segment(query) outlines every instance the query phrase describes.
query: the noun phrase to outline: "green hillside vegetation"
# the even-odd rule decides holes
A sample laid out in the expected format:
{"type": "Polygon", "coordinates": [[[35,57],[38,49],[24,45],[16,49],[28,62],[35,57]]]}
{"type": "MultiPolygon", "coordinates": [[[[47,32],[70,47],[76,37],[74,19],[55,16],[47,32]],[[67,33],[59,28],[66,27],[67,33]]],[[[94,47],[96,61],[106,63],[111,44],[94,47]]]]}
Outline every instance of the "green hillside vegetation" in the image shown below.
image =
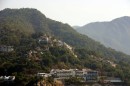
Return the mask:
{"type": "Polygon", "coordinates": [[[14,47],[14,51],[10,52],[0,52],[0,75],[16,75],[16,83],[19,84],[21,83],[21,86],[25,85],[35,78],[36,77],[32,76],[39,72],[48,72],[53,68],[65,69],[74,68],[90,68],[96,70],[102,70],[103,72],[107,72],[108,77],[109,76],[113,76],[120,77],[124,80],[130,80],[130,68],[129,70],[130,64],[129,66],[130,60],[130,56],[124,54],[111,49],[105,47],[98,42],[95,41],[84,35],[82,35],[76,32],[72,27],[67,24],[63,24],[63,23],[46,18],[42,13],[35,9],[24,8],[22,9],[7,9],[0,11],[0,45],[12,46],[14,47]],[[56,39],[65,42],[74,48],[73,51],[78,57],[76,57],[65,47],[47,45],[49,48],[49,50],[43,52],[44,48],[38,42],[38,38],[46,33],[48,36],[52,36],[51,40],[56,39]],[[39,53],[35,54],[29,58],[28,53],[30,50],[34,51],[34,50],[38,52],[39,53]],[[111,65],[111,64],[107,63],[107,59],[117,64],[116,68],[111,65]],[[36,47],[40,47],[42,49],[42,54],[36,50],[36,47]]]}
{"type": "Polygon", "coordinates": [[[89,50],[95,51],[99,53],[105,57],[108,58],[106,57],[118,58],[118,59],[123,57],[125,58],[130,57],[124,54],[119,53],[121,52],[115,52],[114,50],[105,48],[104,46],[97,42],[96,42],[88,37],[80,34],[78,33],[74,30],[68,24],[64,24],[60,22],[55,21],[47,18],[41,13],[38,10],[34,9],[26,9],[22,8],[24,9],[16,9],[10,10],[12,9],[6,9],[0,12],[0,23],[1,29],[4,28],[8,28],[12,30],[17,30],[21,32],[26,32],[23,34],[27,34],[29,33],[31,34],[35,32],[36,33],[41,32],[51,34],[63,41],[71,45],[76,48],[85,48],[89,50]],[[113,54],[121,54],[117,57],[116,55],[113,54]]]}

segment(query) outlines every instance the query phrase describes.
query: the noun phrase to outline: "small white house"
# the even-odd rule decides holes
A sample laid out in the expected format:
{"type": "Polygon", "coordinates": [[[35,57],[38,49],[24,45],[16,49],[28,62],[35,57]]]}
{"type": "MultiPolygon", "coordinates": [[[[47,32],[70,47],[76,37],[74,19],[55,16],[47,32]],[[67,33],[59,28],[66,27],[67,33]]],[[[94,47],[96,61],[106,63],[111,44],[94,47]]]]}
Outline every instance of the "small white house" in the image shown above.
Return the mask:
{"type": "Polygon", "coordinates": [[[3,52],[10,52],[14,51],[14,50],[13,46],[11,46],[1,45],[0,47],[0,51],[3,52]]]}
{"type": "Polygon", "coordinates": [[[15,76],[0,76],[0,80],[7,81],[14,81],[15,80],[15,76]]]}
{"type": "Polygon", "coordinates": [[[35,76],[40,77],[44,77],[44,78],[52,76],[50,75],[52,74],[44,73],[37,73],[37,75],[35,76]]]}

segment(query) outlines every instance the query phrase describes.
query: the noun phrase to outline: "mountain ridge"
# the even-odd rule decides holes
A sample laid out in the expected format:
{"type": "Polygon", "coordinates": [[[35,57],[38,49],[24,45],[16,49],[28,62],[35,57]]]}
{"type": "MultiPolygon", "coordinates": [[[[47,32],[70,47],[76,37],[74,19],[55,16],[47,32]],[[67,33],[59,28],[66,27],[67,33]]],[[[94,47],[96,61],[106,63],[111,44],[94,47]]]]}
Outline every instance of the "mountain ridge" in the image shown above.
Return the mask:
{"type": "Polygon", "coordinates": [[[118,18],[111,20],[113,21],[103,22],[95,22],[87,24],[86,25],[81,27],[77,29],[76,30],[81,33],[87,35],[91,38],[92,38],[97,41],[101,42],[103,44],[107,47],[110,47],[116,49],[117,51],[121,51],[130,55],[130,51],[129,53],[130,49],[126,46],[129,46],[130,42],[130,37],[129,39],[130,35],[129,36],[130,28],[129,30],[130,26],[130,23],[129,25],[130,19],[130,17],[126,16],[118,18]]]}
{"type": "MultiPolygon", "coordinates": [[[[100,52],[105,56],[105,53],[103,53],[104,51],[109,52],[112,54],[113,50],[112,49],[108,49],[106,48],[98,42],[97,42],[93,40],[87,36],[79,34],[79,33],[75,31],[77,30],[73,30],[73,29],[70,25],[66,24],[64,24],[60,22],[53,20],[52,20],[48,18],[39,11],[35,9],[29,8],[24,8],[20,9],[7,9],[0,11],[0,16],[1,22],[0,20],[1,29],[4,28],[17,29],[22,32],[27,33],[25,32],[29,32],[29,34],[33,34],[34,32],[38,33],[43,32],[41,33],[46,33],[51,34],[63,41],[71,45],[72,46],[79,48],[84,48],[89,49],[93,51],[100,52]]],[[[112,58],[116,58],[116,57],[112,55],[111,54],[112,58]]],[[[118,58],[120,58],[119,56],[118,58]]]]}

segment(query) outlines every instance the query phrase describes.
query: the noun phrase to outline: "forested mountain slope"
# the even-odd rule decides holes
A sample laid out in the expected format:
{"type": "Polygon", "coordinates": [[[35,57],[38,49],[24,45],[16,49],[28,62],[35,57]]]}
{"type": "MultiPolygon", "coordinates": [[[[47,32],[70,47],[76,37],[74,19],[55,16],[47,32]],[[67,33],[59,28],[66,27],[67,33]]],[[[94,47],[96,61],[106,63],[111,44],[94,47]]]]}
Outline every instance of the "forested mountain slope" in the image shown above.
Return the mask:
{"type": "Polygon", "coordinates": [[[130,56],[114,50],[109,48],[107,48],[100,44],[100,43],[93,40],[87,36],[80,34],[73,29],[70,25],[59,22],[48,18],[36,9],[25,8],[21,9],[5,9],[1,11],[0,12],[0,45],[3,46],[13,46],[15,51],[11,52],[0,52],[0,73],[1,75],[7,73],[10,75],[16,75],[17,77],[17,83],[21,82],[25,84],[27,84],[31,79],[35,79],[31,77],[28,77],[35,74],[40,71],[48,72],[51,68],[88,68],[96,70],[100,70],[102,66],[103,67],[104,67],[103,71],[109,72],[112,75],[124,78],[124,77],[130,79],[130,69],[129,71],[130,56]],[[56,44],[52,42],[56,39],[66,43],[73,48],[73,52],[78,56],[76,57],[74,56],[72,52],[65,48],[66,47],[53,46],[51,46],[56,44]],[[47,34],[50,38],[51,35],[51,39],[50,43],[45,46],[41,46],[38,41],[39,37],[43,36],[43,35],[47,34]],[[113,62],[113,63],[117,64],[117,67],[115,68],[110,64],[107,62],[108,60],[113,62]],[[31,54],[33,50],[33,56],[28,53],[31,52],[31,54]],[[44,47],[46,49],[47,47],[47,51],[44,51],[44,47]],[[31,56],[31,58],[27,57],[31,56]]]}
{"type": "Polygon", "coordinates": [[[84,35],[82,35],[78,33],[74,30],[68,24],[64,24],[60,22],[55,21],[47,18],[42,13],[35,9],[6,9],[1,11],[0,12],[0,29],[5,28],[7,28],[13,30],[17,30],[21,32],[25,32],[23,33],[27,35],[29,34],[41,32],[51,34],[62,40],[71,45],[74,47],[79,48],[86,48],[86,49],[94,51],[99,53],[105,57],[110,57],[119,59],[120,58],[124,57],[128,57],[127,55],[117,52],[111,49],[106,48],[102,45],[100,43],[96,42],[88,37],[84,35]],[[117,54],[122,54],[120,55],[117,54]],[[118,55],[118,57],[116,56],[117,55],[118,55]],[[109,56],[108,54],[109,52],[109,56]]]}

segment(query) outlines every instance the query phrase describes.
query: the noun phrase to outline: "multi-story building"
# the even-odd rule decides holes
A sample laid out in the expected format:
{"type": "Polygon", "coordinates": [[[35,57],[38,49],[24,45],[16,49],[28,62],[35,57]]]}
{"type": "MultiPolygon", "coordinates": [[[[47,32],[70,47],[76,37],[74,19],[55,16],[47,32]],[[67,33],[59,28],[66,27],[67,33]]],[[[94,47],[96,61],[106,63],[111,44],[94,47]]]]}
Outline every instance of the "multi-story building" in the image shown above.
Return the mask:
{"type": "Polygon", "coordinates": [[[80,70],[75,70],[75,76],[78,77],[84,77],[84,71],[80,70]]]}
{"type": "Polygon", "coordinates": [[[76,69],[68,69],[70,70],[62,69],[63,70],[57,69],[52,69],[50,73],[51,74],[55,76],[56,78],[63,79],[67,79],[71,77],[75,77],[84,78],[86,81],[86,77],[88,69],[84,69],[80,70],[76,69]]]}
{"type": "Polygon", "coordinates": [[[71,77],[74,77],[75,75],[75,71],[74,73],[73,69],[65,70],[66,69],[59,70],[61,69],[52,69],[50,73],[56,77],[62,79],[67,79],[71,77]]]}
{"type": "Polygon", "coordinates": [[[98,71],[94,71],[90,70],[92,71],[88,71],[86,75],[85,74],[86,80],[86,81],[90,82],[88,81],[92,82],[90,81],[95,82],[98,80],[98,71]]]}

